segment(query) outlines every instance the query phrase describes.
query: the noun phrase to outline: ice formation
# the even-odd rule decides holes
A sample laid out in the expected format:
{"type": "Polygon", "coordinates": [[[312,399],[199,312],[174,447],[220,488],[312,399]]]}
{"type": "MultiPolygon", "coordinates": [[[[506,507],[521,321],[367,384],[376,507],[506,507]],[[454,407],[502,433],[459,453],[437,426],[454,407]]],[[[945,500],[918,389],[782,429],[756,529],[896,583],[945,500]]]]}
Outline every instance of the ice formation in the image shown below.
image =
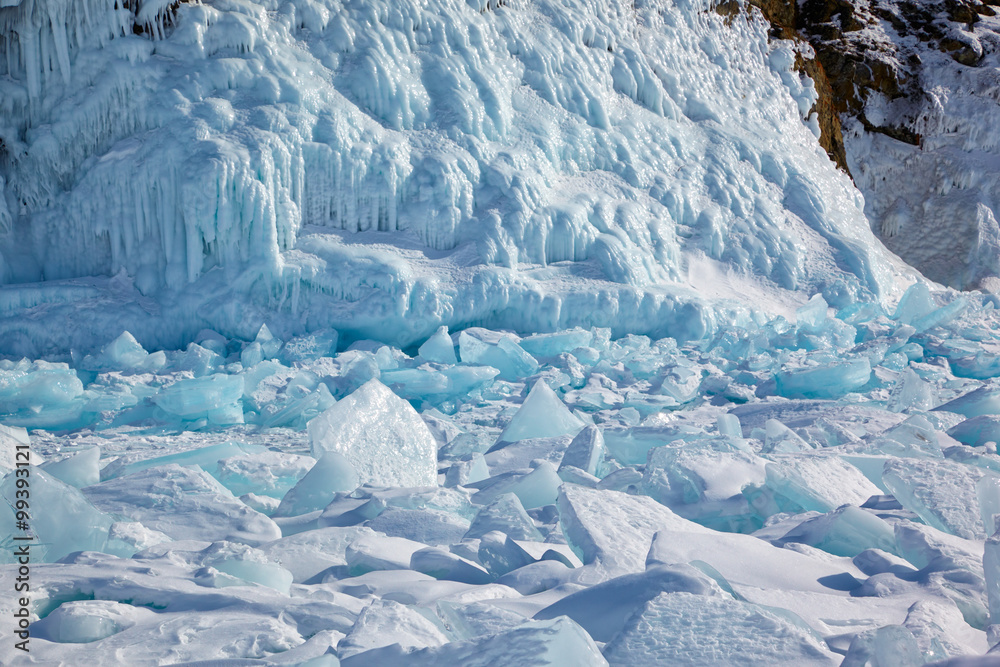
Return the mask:
{"type": "MultiPolygon", "coordinates": [[[[1000,363],[1000,302],[988,292],[959,294],[927,281],[883,248],[870,231],[863,198],[816,144],[815,84],[796,69],[803,45],[771,38],[761,17],[703,0],[539,0],[213,0],[209,2],[0,0],[0,589],[15,588],[17,537],[31,537],[31,657],[47,664],[490,665],[794,664],[915,665],[985,653],[1000,643],[1000,363]],[[32,513],[24,520],[17,491],[29,476],[32,513]]],[[[0,662],[16,664],[25,656],[5,640],[0,662]]],[[[0,595],[0,615],[9,620],[17,602],[0,595]]]]}
{"type": "MultiPolygon", "coordinates": [[[[997,641],[998,560],[994,534],[1000,510],[1000,464],[992,434],[1000,408],[992,363],[977,355],[978,345],[1000,338],[992,297],[931,291],[917,283],[889,313],[873,302],[830,308],[822,299],[809,300],[793,323],[779,316],[762,325],[724,326],[710,336],[686,343],[591,328],[527,336],[475,327],[450,339],[440,330],[410,352],[364,340],[339,353],[285,355],[283,343],[266,329],[241,342],[203,331],[204,350],[164,350],[154,369],[139,356],[107,353],[137,348],[120,334],[96,354],[64,362],[0,360],[3,381],[31,387],[30,400],[3,401],[3,443],[33,450],[32,498],[63,510],[33,521],[36,540],[33,646],[55,664],[106,663],[108,654],[141,666],[160,658],[256,660],[265,664],[435,664],[452,656],[468,665],[508,659],[530,664],[630,664],[744,662],[755,656],[806,664],[859,664],[907,654],[913,664],[984,652],[997,641]],[[225,639],[177,647],[163,626],[182,632],[191,624],[225,633],[225,639]],[[784,379],[822,376],[827,398],[791,395],[784,379]],[[512,357],[466,355],[461,340],[474,340],[474,350],[519,350],[504,379],[491,365],[512,357]],[[459,392],[413,375],[478,378],[459,392]],[[314,406],[274,427],[275,407],[314,406]],[[866,381],[828,369],[864,360],[866,381]],[[953,314],[918,327],[920,319],[941,311],[953,314]],[[721,628],[739,628],[739,635],[720,643],[721,628]],[[211,417],[224,407],[226,423],[211,417]]],[[[11,471],[0,490],[13,508],[17,475],[11,471]]],[[[19,535],[12,508],[1,519],[8,535],[19,535]]],[[[0,570],[0,585],[17,574],[12,564],[0,570]]]]}
{"type": "Polygon", "coordinates": [[[582,324],[692,340],[720,324],[794,306],[800,290],[823,293],[830,303],[893,298],[899,280],[916,277],[875,241],[862,210],[862,198],[819,148],[807,115],[816,95],[811,81],[794,71],[795,44],[769,41],[766,23],[753,16],[722,17],[710,3],[526,2],[275,0],[234,0],[200,3],[22,0],[0,8],[0,66],[4,120],[0,132],[0,353],[13,354],[91,353],[126,328],[136,339],[116,341],[101,359],[113,363],[156,363],[142,352],[188,345],[206,328],[246,339],[265,322],[280,338],[333,326],[346,340],[374,337],[401,347],[426,340],[442,324],[458,330],[475,323],[533,333],[582,324]],[[86,327],[49,327],[46,321],[80,317],[86,327]]]}

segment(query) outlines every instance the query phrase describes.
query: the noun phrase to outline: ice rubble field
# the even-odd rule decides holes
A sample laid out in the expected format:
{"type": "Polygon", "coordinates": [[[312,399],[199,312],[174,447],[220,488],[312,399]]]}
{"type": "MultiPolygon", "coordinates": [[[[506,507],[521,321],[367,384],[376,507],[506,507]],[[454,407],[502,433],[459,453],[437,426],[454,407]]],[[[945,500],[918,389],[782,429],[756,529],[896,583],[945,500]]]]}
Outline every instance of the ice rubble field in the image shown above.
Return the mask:
{"type": "MultiPolygon", "coordinates": [[[[579,328],[524,337],[475,327],[451,336],[443,329],[410,351],[362,340],[337,353],[337,333],[329,330],[281,342],[264,326],[253,341],[229,340],[206,330],[186,350],[148,353],[128,333],[72,363],[0,361],[0,433],[8,471],[15,443],[30,443],[35,460],[30,479],[33,508],[32,652],[14,657],[10,641],[0,646],[4,664],[147,665],[230,659],[223,664],[398,665],[559,665],[780,664],[913,665],[986,651],[1000,636],[1000,543],[991,537],[1000,507],[1000,364],[1000,325],[993,296],[934,292],[918,282],[889,314],[870,302],[834,309],[816,295],[794,314],[756,327],[723,327],[710,337],[688,343],[579,328]]],[[[0,511],[2,535],[21,535],[6,504],[0,511]]],[[[0,569],[0,590],[12,589],[15,567],[0,569]]],[[[0,494],[14,502],[12,473],[0,485],[0,494]]],[[[2,596],[7,619],[12,597],[2,596]]]]}

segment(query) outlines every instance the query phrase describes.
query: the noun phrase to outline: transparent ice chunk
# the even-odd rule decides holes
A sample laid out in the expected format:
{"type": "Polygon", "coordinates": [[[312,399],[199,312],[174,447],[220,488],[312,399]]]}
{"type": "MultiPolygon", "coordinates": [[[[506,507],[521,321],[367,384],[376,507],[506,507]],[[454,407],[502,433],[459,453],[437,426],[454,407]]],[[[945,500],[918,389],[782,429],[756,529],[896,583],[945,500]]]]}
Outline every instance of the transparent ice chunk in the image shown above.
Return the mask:
{"type": "MultiPolygon", "coordinates": [[[[75,551],[104,551],[107,545],[109,531],[115,520],[97,508],[79,490],[37,468],[20,468],[31,471],[27,477],[13,473],[8,474],[0,484],[0,495],[4,502],[0,503],[0,534],[7,536],[24,536],[29,534],[16,522],[18,479],[28,479],[30,491],[29,516],[28,524],[35,539],[31,550],[32,558],[44,562],[54,562],[75,551]]],[[[16,562],[13,549],[5,548],[0,553],[0,558],[9,563],[16,562]]]]}
{"type": "Polygon", "coordinates": [[[506,380],[513,381],[533,375],[538,369],[538,362],[520,347],[510,335],[502,335],[494,345],[471,335],[464,330],[459,336],[459,342],[461,361],[465,364],[474,364],[495,367],[500,371],[500,376],[506,380]]]}
{"type": "Polygon", "coordinates": [[[988,442],[1000,442],[1000,415],[980,415],[966,420],[949,429],[946,434],[966,445],[974,447],[984,446],[988,442]]]}
{"type": "Polygon", "coordinates": [[[217,374],[200,378],[183,379],[163,388],[151,400],[167,413],[185,421],[192,421],[204,418],[213,424],[224,425],[243,423],[243,411],[240,402],[244,392],[244,378],[238,375],[217,374]]]}
{"type": "Polygon", "coordinates": [[[789,398],[817,398],[830,399],[839,398],[864,386],[871,378],[871,366],[868,357],[857,358],[812,366],[787,369],[775,374],[777,394],[789,398]]]}
{"type": "Polygon", "coordinates": [[[1000,415],[1000,385],[991,382],[933,409],[957,413],[969,418],[985,415],[1000,415]]]}
{"type": "Polygon", "coordinates": [[[528,515],[517,496],[511,493],[505,493],[499,495],[479,511],[464,538],[478,538],[492,531],[500,531],[515,539],[534,540],[541,540],[542,536],[528,515]]]}
{"type": "Polygon", "coordinates": [[[580,419],[571,413],[543,379],[538,379],[522,404],[500,436],[501,441],[513,442],[524,439],[550,437],[568,434],[573,435],[582,429],[584,425],[580,419]]]}
{"type": "Polygon", "coordinates": [[[80,488],[100,482],[100,447],[94,446],[73,453],[58,460],[51,460],[41,465],[41,469],[73,487],[80,488]]]}
{"type": "Polygon", "coordinates": [[[592,475],[597,475],[600,465],[603,461],[605,454],[605,445],[602,433],[596,426],[591,425],[586,427],[576,435],[564,453],[559,466],[560,471],[567,466],[573,466],[592,475]]]}
{"type": "Polygon", "coordinates": [[[419,347],[418,354],[425,359],[432,362],[449,365],[456,365],[458,361],[452,340],[448,334],[448,330],[447,326],[441,326],[432,336],[419,347]]]}
{"type": "Polygon", "coordinates": [[[324,452],[313,466],[284,496],[274,516],[283,517],[297,516],[325,508],[334,498],[338,492],[351,492],[359,486],[359,476],[354,467],[346,457],[335,451],[324,452]]]}
{"type": "Polygon", "coordinates": [[[788,542],[805,543],[838,556],[854,557],[868,549],[879,549],[889,552],[895,551],[895,537],[892,527],[882,519],[858,507],[847,505],[827,514],[807,520],[784,535],[780,541],[784,543],[788,542]]]}

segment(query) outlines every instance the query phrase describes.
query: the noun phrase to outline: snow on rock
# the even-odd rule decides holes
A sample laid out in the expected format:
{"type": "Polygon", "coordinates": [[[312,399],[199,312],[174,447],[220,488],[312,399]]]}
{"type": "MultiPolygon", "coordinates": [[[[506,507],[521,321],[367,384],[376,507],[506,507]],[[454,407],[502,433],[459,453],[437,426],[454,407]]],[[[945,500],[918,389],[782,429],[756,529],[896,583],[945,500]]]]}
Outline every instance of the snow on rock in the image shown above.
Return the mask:
{"type": "Polygon", "coordinates": [[[424,422],[412,407],[377,380],[372,379],[310,422],[308,428],[313,455],[319,458],[327,451],[339,453],[354,467],[361,482],[384,486],[410,486],[433,485],[437,483],[437,444],[424,422]]]}

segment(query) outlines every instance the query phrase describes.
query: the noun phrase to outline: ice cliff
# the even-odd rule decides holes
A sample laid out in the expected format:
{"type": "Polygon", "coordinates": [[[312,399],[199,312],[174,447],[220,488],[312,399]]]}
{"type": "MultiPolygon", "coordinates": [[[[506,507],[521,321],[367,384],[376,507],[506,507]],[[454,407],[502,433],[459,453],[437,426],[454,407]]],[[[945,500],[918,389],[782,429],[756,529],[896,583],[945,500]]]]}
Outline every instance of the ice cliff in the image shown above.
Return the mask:
{"type": "Polygon", "coordinates": [[[424,339],[441,324],[537,331],[581,325],[689,339],[701,337],[719,325],[792,310],[817,291],[836,307],[859,299],[892,300],[913,276],[871,233],[860,193],[820,148],[816,86],[794,66],[807,44],[768,38],[769,24],[756,12],[723,16],[706,0],[673,2],[441,0],[402,3],[385,0],[220,0],[186,4],[159,0],[0,0],[0,353],[31,356],[94,349],[127,328],[148,348],[184,346],[202,328],[251,339],[263,321],[282,336],[331,326],[350,338],[379,338],[403,347],[424,339]]]}

